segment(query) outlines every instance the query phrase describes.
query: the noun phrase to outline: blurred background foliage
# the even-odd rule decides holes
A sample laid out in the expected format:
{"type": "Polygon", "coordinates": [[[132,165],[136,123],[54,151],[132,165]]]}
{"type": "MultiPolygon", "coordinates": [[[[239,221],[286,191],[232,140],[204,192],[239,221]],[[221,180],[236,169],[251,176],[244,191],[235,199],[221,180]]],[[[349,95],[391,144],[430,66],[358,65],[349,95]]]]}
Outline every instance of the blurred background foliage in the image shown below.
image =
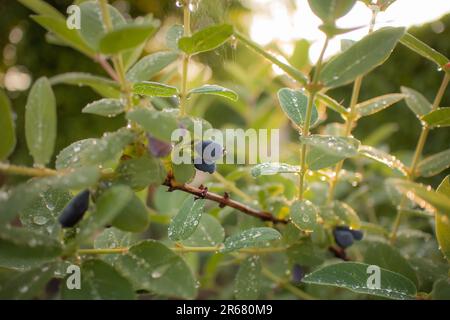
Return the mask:
{"type": "MultiPolygon", "coordinates": [[[[286,76],[278,75],[270,64],[243,46],[232,41],[211,53],[202,54],[191,68],[190,86],[205,83],[218,83],[237,91],[241,97],[237,103],[206,96],[190,101],[190,114],[203,116],[217,128],[233,127],[248,128],[282,128],[281,159],[293,163],[297,163],[298,151],[297,136],[278,106],[276,91],[290,81],[286,76]]],[[[31,12],[18,2],[2,0],[0,4],[1,19],[0,24],[0,47],[2,55],[0,62],[0,85],[6,88],[16,115],[17,146],[10,162],[26,165],[31,163],[23,134],[24,110],[29,84],[17,90],[7,84],[15,77],[25,77],[22,82],[31,84],[35,79],[45,75],[49,77],[67,72],[86,72],[107,76],[99,65],[72,49],[47,43],[45,30],[28,18],[31,12]]],[[[388,93],[399,92],[402,85],[416,89],[432,101],[443,76],[432,63],[413,53],[400,44],[388,61],[365,78],[360,97],[360,101],[388,93]]],[[[100,136],[103,132],[115,130],[125,124],[123,116],[110,119],[81,113],[81,109],[88,103],[100,97],[89,88],[64,85],[54,86],[58,109],[58,134],[55,153],[71,143],[84,138],[100,136]]],[[[402,101],[393,107],[360,120],[354,134],[361,142],[385,149],[408,163],[420,133],[420,123],[402,101]]],[[[175,1],[119,0],[111,1],[125,16],[132,17],[151,13],[163,22],[160,32],[147,44],[145,54],[165,49],[164,37],[168,27],[175,23],[180,23],[181,13],[175,1]]],[[[200,6],[193,12],[192,23],[193,30],[212,24],[226,21],[244,32],[249,28],[252,12],[243,2],[228,0],[209,0],[200,2],[200,6]]],[[[450,56],[450,44],[447,40],[450,36],[450,14],[438,21],[412,28],[410,32],[445,55],[450,56]]],[[[442,129],[431,132],[424,154],[432,154],[450,147],[450,130],[442,129]]],[[[285,58],[295,66],[306,72],[310,71],[307,40],[298,40],[293,55],[285,58]]],[[[381,171],[385,175],[391,175],[390,170],[375,164],[369,164],[373,170],[365,177],[366,181],[382,187],[381,171]]],[[[165,76],[159,80],[179,85],[178,65],[172,65],[162,72],[165,76]]],[[[350,85],[330,92],[331,96],[347,105],[350,99],[351,89],[350,85]]],[[[339,115],[331,111],[322,114],[323,124],[316,130],[323,131],[327,123],[342,122],[339,115]]],[[[69,0],[47,1],[63,12],[73,2],[69,0]]],[[[436,187],[449,170],[426,181],[436,187]]],[[[450,105],[450,93],[448,89],[441,106],[446,107],[450,105]]],[[[268,46],[275,53],[283,55],[274,42],[268,46]]],[[[344,196],[348,190],[338,188],[338,195],[344,196]]],[[[224,165],[219,169],[225,173],[232,169],[224,165]]],[[[356,165],[348,160],[345,165],[356,165]]],[[[386,202],[381,200],[380,205],[386,202]]]]}

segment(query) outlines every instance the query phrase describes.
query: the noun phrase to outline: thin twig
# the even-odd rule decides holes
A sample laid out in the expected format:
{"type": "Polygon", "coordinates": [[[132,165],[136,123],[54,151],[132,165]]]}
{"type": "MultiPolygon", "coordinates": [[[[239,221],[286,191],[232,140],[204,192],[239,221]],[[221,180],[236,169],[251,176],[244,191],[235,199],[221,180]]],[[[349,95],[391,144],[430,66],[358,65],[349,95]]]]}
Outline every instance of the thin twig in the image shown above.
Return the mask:
{"type": "Polygon", "coordinates": [[[119,82],[120,82],[119,78],[113,67],[111,66],[105,58],[105,57],[101,55],[98,55],[95,57],[95,61],[100,64],[100,65],[114,81],[119,82]]]}

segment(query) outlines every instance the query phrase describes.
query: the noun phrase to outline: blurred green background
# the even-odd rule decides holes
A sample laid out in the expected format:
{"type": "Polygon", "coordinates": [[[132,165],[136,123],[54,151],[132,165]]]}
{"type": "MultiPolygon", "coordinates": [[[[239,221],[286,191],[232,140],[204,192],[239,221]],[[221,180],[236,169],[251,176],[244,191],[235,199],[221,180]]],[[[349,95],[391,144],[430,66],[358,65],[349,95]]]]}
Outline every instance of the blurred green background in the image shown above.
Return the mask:
{"type": "MultiPolygon", "coordinates": [[[[204,116],[216,127],[230,126],[249,127],[272,127],[283,126],[295,143],[295,136],[290,128],[287,120],[281,113],[276,100],[275,91],[286,82],[285,76],[274,77],[270,65],[252,52],[239,45],[235,47],[232,43],[211,53],[201,55],[200,59],[211,68],[202,72],[201,77],[211,83],[216,82],[237,90],[241,97],[240,102],[236,104],[225,102],[219,99],[195,101],[195,105],[191,103],[191,113],[204,116]]],[[[107,76],[99,65],[70,48],[50,44],[45,41],[46,31],[29,18],[31,12],[16,1],[4,1],[0,2],[1,17],[0,22],[0,46],[2,54],[0,61],[0,85],[5,88],[5,77],[11,69],[29,74],[32,82],[40,76],[52,76],[66,72],[77,71],[107,76]]],[[[403,85],[416,89],[432,101],[443,75],[437,71],[435,65],[413,53],[400,44],[387,62],[364,79],[360,100],[364,100],[387,93],[398,92],[403,85]]],[[[104,132],[113,130],[125,124],[123,117],[107,119],[92,115],[83,114],[79,111],[88,103],[99,98],[90,88],[59,85],[54,87],[58,108],[58,135],[55,153],[72,142],[87,137],[99,136],[104,132]]],[[[407,163],[420,132],[420,124],[403,101],[394,106],[375,115],[361,119],[354,133],[355,137],[365,142],[375,141],[377,145],[383,145],[407,163]],[[377,134],[381,135],[381,139],[375,139],[377,134]]],[[[251,10],[237,1],[208,0],[202,1],[200,7],[193,14],[192,23],[194,29],[216,22],[228,21],[244,31],[248,29],[251,18],[251,10]]],[[[150,13],[164,22],[163,28],[180,20],[181,13],[172,0],[158,1],[138,0],[124,1],[110,1],[123,12],[133,17],[150,13]]],[[[28,90],[7,91],[15,111],[18,142],[15,152],[10,159],[14,163],[28,165],[32,162],[27,150],[23,130],[23,116],[28,90]]],[[[409,31],[445,55],[450,56],[450,14],[441,19],[439,25],[445,27],[437,33],[436,22],[413,28],[409,31]]],[[[450,129],[432,130],[424,152],[429,155],[450,147],[450,129]]],[[[351,85],[329,92],[335,99],[347,105],[351,92],[351,85]]],[[[307,72],[310,68],[303,51],[299,50],[298,54],[290,59],[292,63],[307,72]]],[[[163,36],[157,35],[146,48],[148,52],[164,49],[163,36]]],[[[47,1],[63,12],[73,2],[68,0],[47,1]]],[[[326,122],[343,122],[337,114],[328,111],[326,122]]],[[[450,93],[448,89],[443,100],[442,107],[450,106],[450,93]]],[[[435,186],[448,171],[427,181],[435,186]]],[[[298,49],[305,48],[305,42],[298,42],[298,49]]],[[[274,43],[270,48],[277,51],[274,43]]],[[[298,154],[285,156],[295,158],[298,154]]]]}

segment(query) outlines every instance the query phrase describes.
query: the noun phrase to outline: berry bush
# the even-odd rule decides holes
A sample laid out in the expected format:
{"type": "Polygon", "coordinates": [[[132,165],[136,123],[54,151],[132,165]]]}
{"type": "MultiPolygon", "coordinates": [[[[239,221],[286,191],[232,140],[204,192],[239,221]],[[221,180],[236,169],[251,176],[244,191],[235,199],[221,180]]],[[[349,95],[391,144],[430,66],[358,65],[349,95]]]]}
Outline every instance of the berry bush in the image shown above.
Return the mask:
{"type": "Polygon", "coordinates": [[[449,59],[401,27],[378,26],[376,17],[396,0],[361,0],[373,14],[366,26],[342,29],[335,22],[354,8],[356,0],[307,0],[311,9],[322,22],[320,30],[326,36],[317,62],[311,66],[300,45],[295,47],[300,58],[287,60],[251,40],[237,23],[229,24],[226,17],[206,19],[194,25],[191,15],[215,1],[179,0],[175,3],[179,21],[162,21],[151,15],[139,16],[125,15],[106,0],[76,2],[72,12],[79,12],[80,28],[68,28],[70,18],[44,0],[18,0],[32,13],[29,23],[48,30],[46,38],[55,51],[67,46],[101,66],[101,74],[76,71],[42,76],[33,82],[25,105],[23,134],[17,130],[8,92],[0,89],[0,297],[7,299],[292,299],[450,299],[449,263],[450,255],[450,175],[450,149],[427,155],[424,148],[442,135],[450,124],[450,109],[442,104],[450,78],[449,59]],[[227,150],[212,137],[199,135],[194,128],[213,129],[207,113],[220,113],[215,126],[223,131],[231,117],[242,119],[240,128],[281,128],[280,162],[224,164],[219,160],[248,150],[227,150]],[[387,61],[394,49],[402,46],[433,70],[440,83],[431,100],[414,88],[404,86],[376,97],[364,83],[365,77],[387,61]],[[58,150],[58,132],[72,125],[70,117],[61,119],[54,88],[72,85],[91,88],[99,97],[82,108],[81,113],[107,121],[121,120],[119,129],[73,142],[58,150]],[[420,125],[415,149],[403,154],[382,146],[390,129],[379,122],[379,131],[356,137],[352,135],[360,120],[394,107],[401,108],[402,100],[420,125]],[[330,39],[362,27],[369,31],[360,41],[342,40],[340,53],[325,60],[330,39]],[[221,54],[234,54],[245,49],[260,65],[230,63],[215,69],[221,54]],[[21,166],[10,157],[23,135],[34,164],[21,166]],[[188,152],[192,163],[177,163],[172,159],[175,151],[188,152]],[[336,89],[349,86],[352,91],[348,102],[335,96],[336,89]],[[180,128],[192,141],[172,140],[172,133],[180,128]],[[220,84],[208,84],[207,79],[216,79],[220,84]],[[275,77],[272,66],[282,74],[275,77]],[[359,99],[363,92],[370,100],[359,99]]]}

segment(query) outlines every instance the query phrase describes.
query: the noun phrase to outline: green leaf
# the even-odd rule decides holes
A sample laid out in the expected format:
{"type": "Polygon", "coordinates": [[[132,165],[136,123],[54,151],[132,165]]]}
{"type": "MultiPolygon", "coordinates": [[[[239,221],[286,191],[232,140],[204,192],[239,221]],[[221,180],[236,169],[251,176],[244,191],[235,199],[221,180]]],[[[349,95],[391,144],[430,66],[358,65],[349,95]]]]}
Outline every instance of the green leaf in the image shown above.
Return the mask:
{"type": "Polygon", "coordinates": [[[183,37],[184,33],[184,29],[183,25],[177,24],[175,24],[170,27],[166,34],[166,44],[168,48],[174,51],[178,51],[179,50],[178,46],[178,42],[181,37],[183,37]]]}
{"type": "Polygon", "coordinates": [[[450,281],[448,278],[444,278],[436,281],[433,286],[433,291],[432,289],[431,295],[433,300],[450,300],[450,281]]]}
{"type": "MultiPolygon", "coordinates": [[[[69,300],[130,300],[135,299],[135,294],[131,283],[114,268],[105,262],[95,259],[83,261],[80,271],[81,277],[80,289],[68,289],[66,285],[62,286],[62,298],[69,300]]],[[[69,281],[67,277],[64,282],[69,281]]]]}
{"type": "Polygon", "coordinates": [[[232,36],[233,32],[233,26],[226,24],[222,24],[220,25],[215,25],[208,27],[196,32],[190,37],[183,37],[179,39],[178,43],[178,47],[187,54],[192,55],[208,51],[215,49],[220,46],[225,42],[232,36]]]}
{"type": "Polygon", "coordinates": [[[117,185],[108,189],[97,199],[94,212],[80,223],[80,231],[77,238],[84,240],[91,236],[99,229],[112,222],[122,211],[132,199],[134,193],[129,187],[121,185],[117,185]]]}
{"type": "Polygon", "coordinates": [[[341,51],[344,51],[351,47],[352,45],[356,43],[356,41],[355,40],[347,39],[341,39],[340,43],[340,47],[341,51]]]}
{"type": "Polygon", "coordinates": [[[314,14],[320,18],[323,22],[327,23],[334,24],[334,21],[348,13],[352,8],[356,2],[356,0],[308,0],[309,5],[314,14]]]}
{"type": "Polygon", "coordinates": [[[113,117],[124,112],[125,108],[124,101],[117,99],[101,99],[88,104],[82,110],[83,114],[84,113],[94,114],[107,117],[113,117]]]}
{"type": "Polygon", "coordinates": [[[343,202],[339,201],[333,201],[330,206],[330,207],[335,215],[335,216],[339,218],[341,222],[353,229],[360,229],[361,225],[361,222],[358,215],[357,214],[349,205],[343,202]]]}
{"type": "Polygon", "coordinates": [[[321,102],[325,104],[326,106],[344,116],[348,114],[348,112],[346,108],[330,97],[320,92],[316,94],[316,101],[314,102],[321,102]]]}
{"type": "Polygon", "coordinates": [[[277,240],[281,238],[281,234],[275,229],[266,227],[261,227],[259,228],[254,228],[248,229],[236,234],[230,236],[226,239],[224,243],[224,248],[220,251],[224,252],[228,252],[235,251],[242,248],[251,247],[259,247],[264,246],[270,243],[270,241],[277,240]]]}
{"type": "Polygon", "coordinates": [[[438,153],[427,157],[419,162],[417,169],[417,174],[423,177],[431,177],[436,175],[440,173],[450,167],[450,149],[443,151],[438,153]]]}
{"type": "Polygon", "coordinates": [[[191,196],[186,199],[183,203],[178,213],[172,220],[169,226],[168,231],[168,235],[171,240],[176,241],[184,240],[190,237],[195,231],[203,214],[205,202],[207,202],[203,199],[197,199],[191,196]]]}
{"type": "Polygon", "coordinates": [[[111,98],[120,98],[120,92],[118,83],[109,79],[98,76],[95,76],[87,73],[75,72],[70,72],[55,76],[49,79],[52,85],[61,84],[66,84],[78,86],[88,86],[90,87],[99,94],[104,97],[111,98]]]}
{"type": "Polygon", "coordinates": [[[386,180],[387,184],[395,187],[399,191],[407,196],[409,200],[413,201],[420,206],[425,208],[431,212],[437,210],[444,214],[450,219],[450,197],[438,192],[434,191],[431,187],[405,180],[399,179],[390,178],[386,180]]]}
{"type": "Polygon", "coordinates": [[[156,31],[157,26],[153,23],[130,23],[113,29],[113,30],[105,34],[100,38],[99,47],[101,52],[107,54],[115,54],[125,50],[134,48],[142,43],[156,31]]]}
{"type": "Polygon", "coordinates": [[[25,130],[27,145],[30,153],[33,157],[35,164],[40,165],[46,165],[50,160],[54,151],[56,136],[57,119],[55,98],[50,84],[47,78],[41,76],[33,85],[28,96],[27,103],[25,109],[25,130]]]}
{"type": "Polygon", "coordinates": [[[238,97],[237,93],[230,89],[226,88],[216,85],[203,85],[203,86],[196,88],[193,89],[189,91],[188,96],[189,96],[193,94],[199,94],[214,95],[224,97],[229,99],[233,101],[237,101],[238,97]]]}
{"type": "Polygon", "coordinates": [[[303,231],[312,232],[317,225],[318,211],[315,205],[308,200],[297,200],[291,205],[290,210],[290,217],[294,225],[299,229],[303,231]]]}
{"type": "Polygon", "coordinates": [[[426,44],[409,33],[405,33],[400,40],[401,43],[406,46],[413,51],[435,63],[440,67],[442,67],[448,63],[449,59],[426,44]]]}
{"type": "Polygon", "coordinates": [[[142,108],[131,111],[127,113],[127,119],[135,122],[140,125],[143,129],[149,133],[154,137],[160,140],[167,142],[171,142],[171,136],[174,130],[178,129],[178,124],[176,118],[172,113],[161,111],[156,111],[142,108]]]}
{"type": "Polygon", "coordinates": [[[170,86],[162,83],[146,81],[142,81],[134,84],[133,87],[133,93],[137,94],[149,96],[166,97],[170,97],[175,96],[179,93],[176,87],[170,86]]]}
{"type": "Polygon", "coordinates": [[[192,181],[194,179],[196,172],[194,165],[181,163],[182,164],[172,164],[172,172],[176,181],[180,183],[188,183],[192,181]]]}
{"type": "Polygon", "coordinates": [[[72,197],[68,191],[54,188],[48,188],[45,192],[35,195],[34,199],[20,212],[20,220],[22,225],[39,233],[55,238],[59,235],[60,229],[58,218],[60,214],[72,197]]]}
{"type": "Polygon", "coordinates": [[[2,137],[0,140],[0,160],[3,160],[9,157],[9,156],[13,151],[16,145],[16,141],[15,128],[12,111],[11,104],[9,100],[4,91],[0,89],[0,126],[2,133],[2,137]]]}
{"type": "Polygon", "coordinates": [[[423,116],[427,114],[431,111],[432,107],[431,103],[420,93],[417,91],[407,87],[402,86],[401,89],[402,93],[405,94],[405,100],[408,107],[419,117],[423,116]]]}
{"type": "Polygon", "coordinates": [[[379,296],[391,299],[414,299],[417,292],[415,285],[407,278],[394,272],[380,268],[380,288],[369,288],[368,283],[368,279],[372,273],[368,273],[368,264],[353,262],[343,262],[338,264],[328,265],[323,267],[305,276],[302,282],[313,284],[324,285],[345,288],[357,293],[379,296]]]}
{"type": "Polygon", "coordinates": [[[450,107],[446,108],[439,108],[425,115],[421,118],[424,121],[431,127],[435,128],[446,127],[450,126],[450,107]]]}
{"type": "Polygon", "coordinates": [[[361,40],[357,42],[346,50],[329,61],[322,70],[319,79],[326,88],[335,88],[350,83],[358,77],[367,73],[383,63],[390,55],[398,41],[405,32],[404,28],[385,27],[374,32],[368,35],[361,40]]]}
{"type": "Polygon", "coordinates": [[[399,170],[402,174],[406,176],[408,171],[407,167],[398,159],[394,156],[387,153],[383,151],[370,146],[361,145],[358,150],[359,153],[364,156],[388,166],[390,168],[399,170]]]}
{"type": "Polygon", "coordinates": [[[71,29],[67,28],[66,19],[64,18],[58,18],[53,16],[43,15],[37,16],[32,16],[32,19],[36,21],[37,23],[50,32],[56,35],[58,39],[62,40],[65,43],[75,49],[90,57],[92,57],[94,54],[93,50],[87,46],[76,29],[71,29]]]}
{"type": "Polygon", "coordinates": [[[135,190],[141,190],[152,184],[161,184],[165,179],[167,174],[163,165],[159,159],[148,156],[142,156],[142,157],[133,159],[125,160],[120,163],[116,170],[117,176],[116,178],[119,183],[128,185],[135,190]]]}
{"type": "Polygon", "coordinates": [[[154,240],[146,240],[131,247],[128,252],[117,259],[115,266],[119,271],[131,281],[136,290],[147,290],[159,295],[189,299],[195,298],[197,293],[195,280],[191,271],[183,259],[168,248],[162,244],[154,240]]]}
{"type": "Polygon", "coordinates": [[[62,14],[56,9],[52,6],[46,2],[42,0],[18,0],[19,2],[28,8],[36,13],[43,15],[51,16],[55,18],[61,19],[65,19],[64,15],[62,14]]]}
{"type": "Polygon", "coordinates": [[[198,226],[192,234],[186,239],[182,241],[182,244],[188,246],[195,246],[202,247],[213,246],[217,246],[223,242],[225,235],[224,229],[218,220],[211,215],[207,214],[203,214],[199,222],[198,226]]]}
{"type": "Polygon", "coordinates": [[[406,96],[403,94],[387,94],[382,96],[376,97],[366,101],[357,104],[356,106],[357,112],[359,116],[368,116],[385,109],[393,105],[403,99],[406,96]]]}
{"type": "MultiPolygon", "coordinates": [[[[439,246],[440,251],[441,251],[448,261],[450,261],[450,220],[449,215],[442,214],[440,211],[435,214],[435,228],[436,236],[439,246]]],[[[437,189],[438,192],[450,198],[450,175],[448,175],[441,183],[437,189]]]]}
{"type": "Polygon", "coordinates": [[[52,238],[24,228],[20,228],[5,226],[7,227],[2,226],[0,229],[0,266],[18,269],[27,269],[31,267],[37,266],[49,261],[57,257],[61,254],[62,250],[60,243],[52,238]]]}
{"type": "Polygon", "coordinates": [[[134,194],[132,198],[128,203],[122,210],[114,219],[111,224],[121,230],[132,232],[144,232],[148,227],[150,222],[147,208],[145,204],[134,194]]]}
{"type": "Polygon", "coordinates": [[[101,173],[98,167],[92,166],[86,166],[81,168],[66,170],[65,169],[64,174],[58,174],[58,175],[45,178],[39,180],[38,184],[44,184],[55,188],[72,189],[83,189],[95,185],[101,177],[101,173]]]}
{"type": "Polygon", "coordinates": [[[300,172],[300,168],[298,166],[294,166],[284,163],[262,163],[253,167],[251,171],[253,177],[258,177],[262,175],[272,175],[280,173],[296,173],[300,172]]]}
{"type": "MultiPolygon", "coordinates": [[[[283,88],[278,91],[278,97],[281,106],[286,115],[298,126],[304,126],[306,118],[307,105],[308,101],[308,97],[302,92],[298,90],[294,90],[287,88],[283,88]]],[[[313,104],[310,122],[311,126],[317,123],[318,119],[318,114],[316,106],[313,104]]]]}
{"type": "Polygon", "coordinates": [[[46,284],[48,283],[53,276],[55,270],[56,264],[49,264],[16,274],[13,278],[9,279],[4,285],[0,286],[0,299],[13,300],[30,300],[41,294],[45,289],[46,284]]]}
{"type": "Polygon", "coordinates": [[[241,263],[240,267],[235,279],[234,286],[234,292],[236,299],[241,300],[257,300],[259,296],[260,291],[261,273],[262,268],[259,256],[250,256],[241,263]]]}
{"type": "MultiPolygon", "coordinates": [[[[95,238],[94,243],[94,248],[99,249],[104,249],[125,248],[130,247],[135,242],[136,238],[133,234],[129,232],[125,232],[113,227],[105,229],[95,238]]],[[[121,256],[117,254],[108,254],[106,255],[102,255],[102,258],[107,262],[113,265],[116,260],[121,256]]]]}
{"type": "Polygon", "coordinates": [[[323,263],[325,259],[325,255],[321,250],[316,248],[312,243],[308,242],[302,243],[297,243],[289,247],[286,252],[291,262],[307,267],[312,267],[317,266],[323,263]]]}
{"type": "Polygon", "coordinates": [[[316,170],[331,166],[344,159],[355,156],[359,147],[360,143],[358,140],[350,137],[338,137],[323,135],[311,135],[307,137],[300,137],[301,141],[310,147],[308,152],[306,161],[310,170],[316,170]]]}
{"type": "Polygon", "coordinates": [[[56,159],[56,167],[58,170],[68,168],[76,168],[84,166],[105,166],[109,163],[117,160],[125,146],[129,144],[134,138],[134,133],[125,128],[124,128],[114,132],[105,134],[102,138],[97,139],[91,138],[75,142],[64,149],[59,153],[56,159]]]}
{"type": "Polygon", "coordinates": [[[135,82],[146,81],[150,79],[167,66],[176,60],[179,54],[175,52],[162,51],[164,52],[157,52],[146,56],[141,59],[127,72],[126,76],[127,80],[131,82],[135,82]]]}
{"type": "MultiPolygon", "coordinates": [[[[86,1],[80,4],[80,14],[81,18],[80,25],[81,29],[79,31],[82,37],[91,48],[97,52],[99,51],[100,43],[100,39],[105,35],[106,31],[103,23],[102,14],[98,1],[86,1]]],[[[114,29],[118,28],[126,24],[126,22],[124,18],[117,9],[110,5],[108,5],[109,14],[113,28],[114,29]]]]}

